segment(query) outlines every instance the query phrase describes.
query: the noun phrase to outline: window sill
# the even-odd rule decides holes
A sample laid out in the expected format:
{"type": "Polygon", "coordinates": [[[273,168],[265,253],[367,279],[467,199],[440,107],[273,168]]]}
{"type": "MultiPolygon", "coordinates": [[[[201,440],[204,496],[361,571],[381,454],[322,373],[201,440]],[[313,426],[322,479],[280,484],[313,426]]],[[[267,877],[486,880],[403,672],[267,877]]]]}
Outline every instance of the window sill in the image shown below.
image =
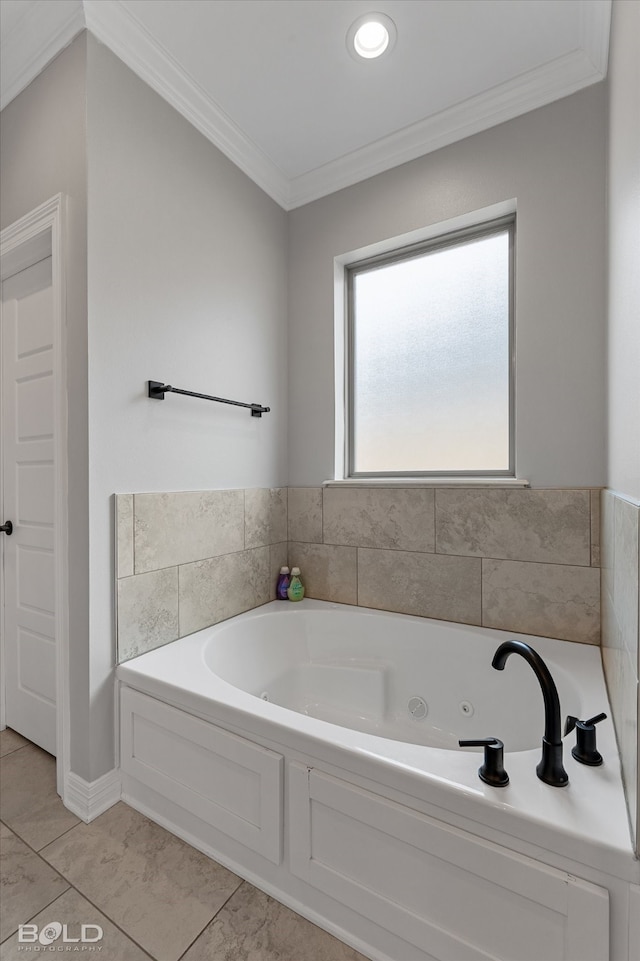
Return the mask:
{"type": "Polygon", "coordinates": [[[527,488],[531,485],[527,480],[509,477],[451,477],[444,476],[427,478],[419,477],[380,477],[354,478],[327,480],[322,483],[322,487],[356,487],[363,488],[376,487],[393,488],[419,487],[438,488],[448,487],[479,488],[485,487],[522,488],[527,488]]]}

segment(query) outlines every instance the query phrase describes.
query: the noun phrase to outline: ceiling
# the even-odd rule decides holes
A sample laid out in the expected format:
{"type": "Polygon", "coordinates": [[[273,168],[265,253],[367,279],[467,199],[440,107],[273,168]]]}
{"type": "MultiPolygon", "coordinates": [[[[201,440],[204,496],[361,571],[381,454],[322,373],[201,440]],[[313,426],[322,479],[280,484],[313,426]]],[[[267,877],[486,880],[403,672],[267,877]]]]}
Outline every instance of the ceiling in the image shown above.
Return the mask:
{"type": "Polygon", "coordinates": [[[285,209],[293,208],[572,93],[606,77],[611,0],[83,0],[0,0],[2,107],[11,100],[85,27],[188,119],[285,209]],[[372,10],[389,15],[398,28],[395,49],[378,60],[357,61],[347,52],[345,36],[354,19],[372,10]]]}

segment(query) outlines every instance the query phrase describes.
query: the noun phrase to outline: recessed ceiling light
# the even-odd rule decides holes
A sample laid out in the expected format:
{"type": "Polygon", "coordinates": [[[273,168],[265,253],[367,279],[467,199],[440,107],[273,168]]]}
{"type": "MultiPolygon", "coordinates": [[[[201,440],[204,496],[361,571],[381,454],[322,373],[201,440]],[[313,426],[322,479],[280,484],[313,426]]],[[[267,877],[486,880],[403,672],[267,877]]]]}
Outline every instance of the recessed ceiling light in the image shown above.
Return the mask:
{"type": "Polygon", "coordinates": [[[389,16],[379,13],[371,13],[360,17],[352,24],[347,33],[347,47],[351,55],[356,59],[374,59],[391,50],[395,43],[397,33],[395,25],[389,16]]]}

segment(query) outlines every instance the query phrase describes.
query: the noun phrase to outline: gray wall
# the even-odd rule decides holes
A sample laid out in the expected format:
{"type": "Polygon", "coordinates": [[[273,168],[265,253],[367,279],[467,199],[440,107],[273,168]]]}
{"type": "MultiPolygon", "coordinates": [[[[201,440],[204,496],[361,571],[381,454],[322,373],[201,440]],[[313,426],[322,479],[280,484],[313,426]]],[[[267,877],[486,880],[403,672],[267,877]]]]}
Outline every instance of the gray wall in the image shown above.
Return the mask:
{"type": "MultiPolygon", "coordinates": [[[[287,413],[286,289],[287,215],[220,152],[108,50],[88,36],[88,235],[90,460],[91,692],[94,719],[101,732],[112,731],[112,671],[114,660],[113,587],[113,493],[281,486],[286,483],[287,413]],[[258,420],[244,410],[170,394],[160,403],[145,395],[147,379],[161,380],[183,388],[270,406],[273,411],[258,420]]],[[[90,775],[95,779],[112,765],[111,746],[104,734],[96,737],[90,775]]]]}
{"type": "Polygon", "coordinates": [[[608,158],[609,256],[608,350],[609,366],[609,443],[608,486],[640,503],[640,174],[640,3],[624,1],[613,4],[611,51],[609,82],[609,154],[608,158]]]}
{"type": "Polygon", "coordinates": [[[71,769],[89,781],[107,772],[114,764],[113,671],[115,652],[113,580],[113,492],[280,486],[287,480],[286,214],[211,144],[91,36],[82,35],[2,112],[2,226],[8,225],[59,191],[69,196],[68,303],[70,570],[71,769]],[[252,419],[247,411],[175,396],[158,403],[145,397],[147,379],[161,379],[178,386],[270,406],[273,413],[252,419]]]}
{"type": "Polygon", "coordinates": [[[87,373],[86,102],[86,39],[81,35],[51,63],[1,114],[1,215],[3,229],[60,191],[67,196],[67,340],[69,539],[70,602],[69,633],[71,683],[71,765],[74,772],[85,778],[89,776],[90,732],[89,679],[89,596],[88,563],[89,540],[88,481],[87,373]]]}
{"type": "Polygon", "coordinates": [[[609,78],[608,190],[609,266],[608,336],[609,398],[608,490],[602,494],[602,629],[603,661],[621,757],[631,823],[638,849],[640,817],[638,707],[640,637],[639,582],[640,558],[640,107],[640,2],[614,2],[613,7],[609,78]]]}
{"type": "Polygon", "coordinates": [[[602,486],[606,479],[605,337],[605,151],[606,89],[603,83],[307,205],[290,213],[290,407],[295,414],[290,431],[289,484],[313,486],[334,475],[333,258],[346,252],[513,198],[517,199],[517,473],[536,486],[602,486]]]}

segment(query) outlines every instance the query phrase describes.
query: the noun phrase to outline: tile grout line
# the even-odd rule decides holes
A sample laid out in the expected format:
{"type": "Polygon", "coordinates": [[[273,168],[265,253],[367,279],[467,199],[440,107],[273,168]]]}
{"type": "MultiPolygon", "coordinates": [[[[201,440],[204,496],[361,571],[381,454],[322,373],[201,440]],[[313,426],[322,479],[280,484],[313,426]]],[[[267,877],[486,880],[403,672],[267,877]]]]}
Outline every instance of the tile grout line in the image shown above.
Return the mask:
{"type": "Polygon", "coordinates": [[[434,544],[434,554],[438,554],[437,523],[437,496],[438,490],[434,488],[433,507],[433,522],[434,544]]]}
{"type": "Polygon", "coordinates": [[[180,571],[181,565],[177,565],[177,604],[178,626],[178,640],[182,637],[181,623],[180,612],[180,571]]]}
{"type": "MultiPolygon", "coordinates": [[[[40,850],[36,849],[13,830],[7,822],[2,822],[33,853],[50,869],[66,882],[67,888],[61,892],[50,902],[34,914],[32,918],[36,916],[52,904],[60,897],[73,889],[77,894],[89,903],[115,926],[126,938],[134,943],[151,959],[158,961],[148,952],[110,916],[105,909],[99,907],[79,888],[64,874],[48,861],[41,852],[47,847],[59,840],[85,823],[80,820],[78,824],[74,825],[43,846],[40,850]]],[[[14,933],[8,937],[13,937],[14,933]]]]}
{"type": "MultiPolygon", "coordinates": [[[[4,753],[0,759],[1,760],[29,746],[29,744],[24,744],[14,748],[4,753]]],[[[11,730],[13,729],[5,728],[5,730],[11,730]]]]}
{"type": "Polygon", "coordinates": [[[132,553],[133,573],[136,574],[136,540],[135,533],[136,499],[136,495],[135,492],[132,496],[132,553]]]}
{"type": "Polygon", "coordinates": [[[245,883],[245,879],[240,878],[240,882],[234,890],[209,920],[198,933],[194,939],[189,944],[183,953],[178,957],[177,961],[182,961],[196,942],[202,935],[206,929],[210,926],[220,913],[245,883]]]}
{"type": "Polygon", "coordinates": [[[0,944],[4,945],[17,934],[21,925],[29,924],[37,915],[46,910],[61,897],[73,889],[73,886],[67,882],[68,886],[65,890],[59,893],[50,901],[32,915],[26,920],[18,923],[18,927],[7,936],[0,944]]]}
{"type": "Polygon", "coordinates": [[[247,492],[246,488],[242,488],[243,500],[243,518],[242,522],[243,538],[243,550],[246,550],[246,543],[247,539],[246,534],[246,526],[247,528],[246,519],[246,496],[247,492]]]}
{"type": "Polygon", "coordinates": [[[158,959],[148,951],[130,934],[126,931],[112,918],[108,915],[105,909],[97,906],[94,901],[72,883],[69,888],[74,891],[85,900],[97,911],[102,915],[128,940],[137,946],[146,956],[154,961],[158,961],[158,959]]]}
{"type": "Polygon", "coordinates": [[[25,841],[24,843],[32,849],[36,854],[40,855],[45,862],[50,863],[39,853],[51,844],[53,844],[80,826],[85,823],[80,819],[78,819],[78,823],[73,825],[64,831],[59,835],[46,843],[39,849],[35,849],[25,841]]]}

